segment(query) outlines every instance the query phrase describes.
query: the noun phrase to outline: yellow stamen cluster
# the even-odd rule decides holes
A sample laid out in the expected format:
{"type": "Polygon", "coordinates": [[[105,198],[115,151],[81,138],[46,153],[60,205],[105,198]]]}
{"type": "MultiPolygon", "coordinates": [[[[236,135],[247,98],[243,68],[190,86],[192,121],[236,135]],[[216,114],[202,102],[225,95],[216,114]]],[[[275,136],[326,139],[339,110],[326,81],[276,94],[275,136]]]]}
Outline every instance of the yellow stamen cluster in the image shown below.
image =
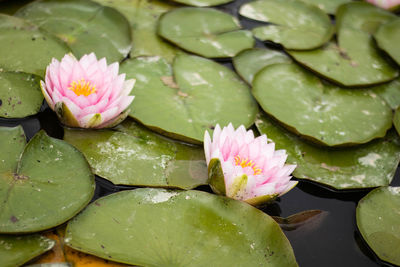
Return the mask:
{"type": "Polygon", "coordinates": [[[69,89],[75,92],[76,95],[79,96],[81,95],[88,96],[96,92],[96,90],[97,90],[95,85],[90,85],[92,84],[88,81],[85,81],[85,79],[82,79],[77,82],[78,81],[73,81],[68,88],[69,89]]]}
{"type": "Polygon", "coordinates": [[[254,173],[254,175],[258,175],[262,173],[262,169],[260,168],[256,165],[255,164],[253,160],[248,160],[250,159],[244,158],[243,159],[238,155],[234,157],[235,163],[236,166],[240,166],[243,168],[247,167],[251,167],[253,169],[254,173]]]}

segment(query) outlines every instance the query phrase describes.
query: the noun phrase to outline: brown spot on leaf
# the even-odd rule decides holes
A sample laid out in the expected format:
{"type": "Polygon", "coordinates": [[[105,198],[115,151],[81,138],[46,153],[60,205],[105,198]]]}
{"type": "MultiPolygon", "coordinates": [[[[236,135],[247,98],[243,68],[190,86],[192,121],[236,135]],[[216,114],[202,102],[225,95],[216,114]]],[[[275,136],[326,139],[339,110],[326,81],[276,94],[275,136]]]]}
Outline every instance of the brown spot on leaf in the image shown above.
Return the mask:
{"type": "Polygon", "coordinates": [[[14,215],[10,217],[11,222],[14,223],[18,222],[19,221],[14,215]]]}
{"type": "Polygon", "coordinates": [[[188,94],[184,93],[185,92],[178,91],[178,95],[184,97],[188,97],[188,94]]]}
{"type": "Polygon", "coordinates": [[[14,180],[27,180],[30,178],[27,176],[22,174],[18,174],[14,173],[13,176],[14,180]]]}
{"type": "Polygon", "coordinates": [[[161,76],[161,80],[164,84],[165,85],[171,88],[175,89],[179,89],[179,87],[175,82],[173,78],[173,76],[161,76]]]}
{"type": "Polygon", "coordinates": [[[97,206],[101,206],[101,204],[97,202],[93,203],[97,206]]]}

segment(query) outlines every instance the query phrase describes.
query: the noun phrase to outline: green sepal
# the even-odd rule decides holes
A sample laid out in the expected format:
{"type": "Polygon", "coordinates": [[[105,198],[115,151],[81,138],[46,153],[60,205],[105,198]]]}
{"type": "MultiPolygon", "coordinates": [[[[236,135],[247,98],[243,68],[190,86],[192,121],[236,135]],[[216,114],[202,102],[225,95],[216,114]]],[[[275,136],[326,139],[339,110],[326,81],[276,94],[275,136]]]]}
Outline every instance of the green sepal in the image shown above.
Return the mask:
{"type": "Polygon", "coordinates": [[[54,109],[58,117],[63,124],[70,127],[80,127],[79,123],[73,114],[64,102],[57,102],[54,107],[54,109]]]}
{"type": "Polygon", "coordinates": [[[243,194],[244,190],[245,191],[248,180],[248,176],[245,174],[243,174],[243,175],[235,177],[233,182],[228,189],[226,193],[226,196],[236,199],[240,199],[240,198],[243,194]]]}
{"type": "Polygon", "coordinates": [[[221,195],[226,195],[226,189],[225,180],[220,160],[218,158],[214,158],[210,160],[208,167],[208,182],[210,186],[214,193],[221,195]]]}
{"type": "Polygon", "coordinates": [[[98,128],[112,128],[116,126],[126,119],[130,111],[130,109],[126,109],[126,110],[119,114],[116,118],[112,119],[109,121],[99,126],[98,128]]]}
{"type": "Polygon", "coordinates": [[[272,195],[268,195],[258,196],[253,198],[245,199],[244,201],[249,204],[253,206],[257,206],[263,204],[267,204],[273,202],[278,196],[278,194],[274,194],[272,195]]]}
{"type": "Polygon", "coordinates": [[[96,127],[102,128],[98,126],[101,124],[102,120],[101,114],[99,113],[97,113],[93,115],[88,122],[88,123],[85,128],[98,128],[96,127]]]}

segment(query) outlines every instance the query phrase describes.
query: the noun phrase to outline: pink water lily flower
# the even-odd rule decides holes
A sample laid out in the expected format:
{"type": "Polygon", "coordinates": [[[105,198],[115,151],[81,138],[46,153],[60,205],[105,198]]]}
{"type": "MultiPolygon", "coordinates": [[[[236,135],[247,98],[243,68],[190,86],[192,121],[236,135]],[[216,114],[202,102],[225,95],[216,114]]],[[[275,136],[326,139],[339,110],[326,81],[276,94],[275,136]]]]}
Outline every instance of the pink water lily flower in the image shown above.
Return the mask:
{"type": "Polygon", "coordinates": [[[367,2],[368,2],[379,7],[384,8],[382,9],[393,10],[399,8],[400,4],[400,0],[367,0],[367,2]]]}
{"type": "Polygon", "coordinates": [[[128,107],[135,97],[129,95],[134,85],[135,80],[125,80],[125,74],[119,74],[119,66],[118,62],[108,65],[105,58],[98,60],[94,53],[82,56],[79,61],[71,54],[65,55],[60,62],[53,58],[51,64],[46,68],[45,82],[41,81],[42,92],[48,104],[57,114],[62,123],[70,127],[91,128],[97,128],[112,127],[125,119],[128,114],[128,107]]]}
{"type": "Polygon", "coordinates": [[[275,150],[275,144],[272,142],[268,142],[267,136],[263,135],[255,138],[251,130],[247,131],[243,125],[235,130],[231,123],[221,130],[220,125],[215,126],[212,142],[208,131],[205,132],[204,141],[204,147],[206,160],[209,172],[209,182],[214,192],[255,205],[270,201],[275,198],[284,194],[293,188],[299,182],[295,181],[291,181],[291,174],[297,165],[285,164],[287,155],[285,150],[275,150]]]}

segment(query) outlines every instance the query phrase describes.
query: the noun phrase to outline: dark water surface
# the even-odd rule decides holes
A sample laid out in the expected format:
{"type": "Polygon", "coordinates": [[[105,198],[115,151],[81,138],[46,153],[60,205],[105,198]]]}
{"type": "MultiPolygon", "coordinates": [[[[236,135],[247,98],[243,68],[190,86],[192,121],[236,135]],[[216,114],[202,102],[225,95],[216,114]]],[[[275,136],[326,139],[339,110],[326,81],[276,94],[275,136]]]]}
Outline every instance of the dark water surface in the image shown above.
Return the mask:
{"type": "MultiPolygon", "coordinates": [[[[322,212],[294,230],[284,230],[294,250],[299,266],[344,267],[392,266],[392,265],[379,261],[363,240],[357,228],[355,214],[357,202],[371,190],[351,191],[333,191],[310,182],[300,181],[298,186],[270,205],[261,209],[272,216],[286,217],[307,210],[321,210],[322,212]]],[[[63,138],[63,129],[59,124],[54,113],[44,104],[40,113],[37,115],[22,119],[0,119],[0,126],[13,126],[22,125],[29,140],[32,136],[42,128],[52,137],[63,138]]],[[[116,186],[104,179],[96,176],[96,190],[94,199],[116,192],[133,188],[126,186],[116,186]]],[[[221,6],[219,9],[237,16],[245,28],[252,28],[260,23],[242,18],[238,15],[238,9],[241,5],[250,0],[238,0],[233,3],[221,6]]],[[[391,185],[400,187],[400,173],[399,168],[391,185]]],[[[0,9],[8,4],[14,4],[19,1],[3,1],[0,5],[0,9]]],[[[209,187],[204,186],[196,189],[211,192],[209,187]]],[[[222,64],[231,67],[231,61],[223,60],[222,64]]],[[[266,46],[258,41],[257,46],[261,47],[266,46]]],[[[21,2],[29,2],[25,0],[21,2]]]]}

